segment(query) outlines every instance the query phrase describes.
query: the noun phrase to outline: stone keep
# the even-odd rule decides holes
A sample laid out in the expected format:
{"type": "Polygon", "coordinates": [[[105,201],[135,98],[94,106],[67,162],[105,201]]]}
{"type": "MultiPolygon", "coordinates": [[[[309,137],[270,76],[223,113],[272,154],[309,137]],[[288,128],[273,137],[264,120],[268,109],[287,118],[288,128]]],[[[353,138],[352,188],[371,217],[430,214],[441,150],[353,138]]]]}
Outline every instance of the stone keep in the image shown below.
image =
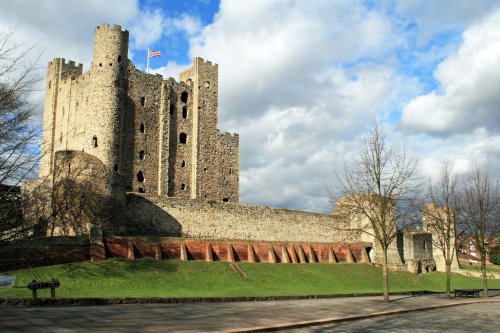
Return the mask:
{"type": "Polygon", "coordinates": [[[182,73],[180,84],[171,78],[165,80],[159,75],[148,75],[137,69],[127,57],[129,32],[116,25],[111,27],[104,23],[95,29],[94,56],[90,70],[83,74],[81,65],[58,57],[49,63],[43,125],[43,155],[40,168],[40,178],[56,174],[55,170],[69,167],[57,165],[56,152],[61,151],[80,151],[99,159],[106,170],[123,176],[125,191],[147,193],[172,197],[234,202],[239,202],[239,138],[237,134],[220,133],[217,129],[218,66],[200,58],[194,58],[193,67],[182,73]]]}

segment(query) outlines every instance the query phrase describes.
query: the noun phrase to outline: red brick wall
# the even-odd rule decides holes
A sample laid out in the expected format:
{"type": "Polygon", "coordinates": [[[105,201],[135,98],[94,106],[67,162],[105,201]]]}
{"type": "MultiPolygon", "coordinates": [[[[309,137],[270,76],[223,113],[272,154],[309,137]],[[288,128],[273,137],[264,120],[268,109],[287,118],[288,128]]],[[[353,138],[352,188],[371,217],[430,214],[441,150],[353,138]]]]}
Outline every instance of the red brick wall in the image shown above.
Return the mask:
{"type": "Polygon", "coordinates": [[[329,247],[332,248],[337,258],[341,262],[346,262],[348,259],[349,246],[356,262],[361,262],[363,248],[369,244],[355,244],[297,243],[248,242],[240,241],[187,240],[170,238],[155,239],[155,238],[148,239],[144,237],[108,237],[105,239],[106,257],[118,257],[127,258],[129,242],[133,244],[134,258],[150,257],[154,257],[156,252],[156,244],[160,244],[162,259],[180,259],[181,253],[181,243],[185,244],[188,260],[207,260],[207,249],[211,249],[212,253],[212,257],[214,261],[229,261],[229,255],[228,249],[232,249],[234,261],[249,261],[248,248],[250,244],[257,262],[270,262],[269,252],[272,248],[277,264],[284,261],[282,249],[284,247],[288,255],[290,262],[300,262],[299,248],[302,248],[306,262],[311,262],[310,251],[312,247],[314,258],[313,262],[329,262],[329,247]]]}

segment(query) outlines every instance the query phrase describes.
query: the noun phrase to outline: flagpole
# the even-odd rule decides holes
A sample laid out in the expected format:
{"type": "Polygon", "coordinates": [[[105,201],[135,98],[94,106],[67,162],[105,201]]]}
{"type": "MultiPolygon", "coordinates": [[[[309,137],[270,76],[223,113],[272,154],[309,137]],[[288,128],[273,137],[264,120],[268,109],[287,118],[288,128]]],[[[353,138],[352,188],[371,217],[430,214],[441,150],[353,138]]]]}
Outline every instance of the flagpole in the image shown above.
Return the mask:
{"type": "Polygon", "coordinates": [[[149,69],[150,55],[150,51],[148,47],[147,49],[147,66],[146,73],[149,74],[149,69]]]}

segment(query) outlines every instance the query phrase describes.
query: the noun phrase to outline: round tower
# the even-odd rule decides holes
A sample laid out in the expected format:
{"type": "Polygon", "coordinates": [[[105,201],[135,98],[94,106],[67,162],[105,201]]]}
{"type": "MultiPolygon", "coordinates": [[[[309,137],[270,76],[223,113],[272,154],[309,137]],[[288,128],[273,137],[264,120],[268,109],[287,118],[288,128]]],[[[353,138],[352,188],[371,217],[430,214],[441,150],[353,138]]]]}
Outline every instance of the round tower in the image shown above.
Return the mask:
{"type": "Polygon", "coordinates": [[[120,150],[123,106],[125,102],[127,74],[126,65],[127,58],[129,33],[118,25],[111,27],[106,24],[102,24],[95,29],[94,56],[87,88],[87,96],[85,102],[88,113],[86,133],[87,137],[86,151],[100,159],[106,167],[119,172],[120,150]]]}

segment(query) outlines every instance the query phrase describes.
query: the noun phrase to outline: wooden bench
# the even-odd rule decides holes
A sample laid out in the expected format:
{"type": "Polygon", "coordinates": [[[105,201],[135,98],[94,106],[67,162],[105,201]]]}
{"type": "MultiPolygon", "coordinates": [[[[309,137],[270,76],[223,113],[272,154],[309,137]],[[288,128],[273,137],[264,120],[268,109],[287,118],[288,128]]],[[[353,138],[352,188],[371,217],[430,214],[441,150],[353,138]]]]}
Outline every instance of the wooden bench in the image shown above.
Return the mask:
{"type": "Polygon", "coordinates": [[[480,289],[454,289],[455,295],[455,297],[468,297],[466,298],[478,296],[479,298],[479,292],[482,290],[480,289]]]}
{"type": "Polygon", "coordinates": [[[60,286],[60,282],[56,279],[52,279],[52,281],[46,282],[38,282],[34,280],[28,284],[27,288],[31,290],[32,290],[32,296],[33,298],[37,298],[37,290],[40,289],[46,289],[50,288],[51,290],[51,297],[55,299],[55,289],[59,287],[60,286]]]}

